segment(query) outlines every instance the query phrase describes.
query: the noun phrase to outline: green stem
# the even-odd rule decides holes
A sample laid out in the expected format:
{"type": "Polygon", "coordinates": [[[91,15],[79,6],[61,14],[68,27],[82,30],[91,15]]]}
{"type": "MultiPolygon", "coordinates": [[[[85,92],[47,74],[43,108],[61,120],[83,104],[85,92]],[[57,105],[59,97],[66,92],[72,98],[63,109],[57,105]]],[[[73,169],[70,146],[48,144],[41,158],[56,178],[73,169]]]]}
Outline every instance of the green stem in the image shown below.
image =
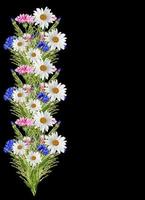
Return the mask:
{"type": "Polygon", "coordinates": [[[35,186],[31,188],[31,193],[32,191],[33,196],[35,196],[37,191],[37,186],[36,188],[35,186]]]}

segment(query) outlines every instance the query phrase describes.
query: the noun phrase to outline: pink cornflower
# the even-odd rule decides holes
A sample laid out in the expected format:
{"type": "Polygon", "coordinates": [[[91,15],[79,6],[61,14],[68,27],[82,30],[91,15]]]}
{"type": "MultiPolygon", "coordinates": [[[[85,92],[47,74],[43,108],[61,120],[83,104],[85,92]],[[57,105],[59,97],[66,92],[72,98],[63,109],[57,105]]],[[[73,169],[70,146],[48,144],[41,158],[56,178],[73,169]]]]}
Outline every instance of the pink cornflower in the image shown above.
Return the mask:
{"type": "Polygon", "coordinates": [[[29,146],[32,142],[31,138],[27,136],[26,135],[23,139],[23,141],[29,148],[29,146]]]}
{"type": "Polygon", "coordinates": [[[46,83],[40,83],[40,90],[41,92],[45,92],[45,88],[49,85],[46,83]]]}
{"type": "Polygon", "coordinates": [[[20,118],[16,120],[15,123],[16,124],[20,126],[32,126],[34,121],[32,120],[34,119],[24,118],[20,118]]]}
{"type": "Polygon", "coordinates": [[[20,74],[28,74],[33,73],[34,69],[33,67],[25,65],[23,65],[21,66],[16,68],[15,71],[19,73],[20,74]]]}
{"type": "Polygon", "coordinates": [[[28,84],[24,84],[23,87],[23,88],[27,94],[28,94],[32,92],[32,86],[28,84]]]}
{"type": "Polygon", "coordinates": [[[16,21],[20,23],[34,23],[34,17],[30,15],[26,14],[21,14],[15,18],[16,21]]]}
{"type": "Polygon", "coordinates": [[[31,40],[32,39],[32,35],[28,33],[24,33],[23,36],[23,37],[26,41],[27,42],[31,40]]]}

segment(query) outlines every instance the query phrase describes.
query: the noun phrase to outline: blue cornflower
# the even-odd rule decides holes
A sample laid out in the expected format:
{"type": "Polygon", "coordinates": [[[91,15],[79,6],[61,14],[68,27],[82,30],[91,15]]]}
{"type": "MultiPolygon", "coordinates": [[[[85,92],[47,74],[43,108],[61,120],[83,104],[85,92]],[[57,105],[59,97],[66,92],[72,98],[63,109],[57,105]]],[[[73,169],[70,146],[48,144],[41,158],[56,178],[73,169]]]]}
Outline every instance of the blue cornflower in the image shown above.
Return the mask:
{"type": "Polygon", "coordinates": [[[41,92],[39,94],[38,92],[37,98],[41,100],[42,102],[47,103],[49,100],[49,98],[45,93],[41,92]]]}
{"type": "Polygon", "coordinates": [[[44,52],[47,52],[50,48],[47,43],[43,42],[45,41],[41,41],[37,44],[37,48],[41,48],[44,52]]]}
{"type": "Polygon", "coordinates": [[[3,46],[5,50],[12,48],[14,37],[15,36],[9,36],[6,40],[3,46]]]}
{"type": "Polygon", "coordinates": [[[10,100],[12,96],[15,89],[15,87],[11,87],[7,89],[3,97],[5,101],[6,101],[10,100]]]}
{"type": "Polygon", "coordinates": [[[5,145],[3,150],[4,150],[5,153],[10,153],[8,152],[12,151],[12,148],[15,141],[12,139],[13,140],[8,140],[5,145]]]}
{"type": "Polygon", "coordinates": [[[38,144],[37,150],[41,152],[42,154],[47,155],[49,154],[49,150],[48,149],[45,145],[40,144],[39,146],[38,144]]]}

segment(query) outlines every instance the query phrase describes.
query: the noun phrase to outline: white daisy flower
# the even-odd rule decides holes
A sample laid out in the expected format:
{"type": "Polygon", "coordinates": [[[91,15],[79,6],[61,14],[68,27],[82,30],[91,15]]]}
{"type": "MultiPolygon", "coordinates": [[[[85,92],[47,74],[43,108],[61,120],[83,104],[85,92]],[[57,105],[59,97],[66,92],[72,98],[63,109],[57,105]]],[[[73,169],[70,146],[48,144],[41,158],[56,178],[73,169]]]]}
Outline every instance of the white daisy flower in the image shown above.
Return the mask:
{"type": "Polygon", "coordinates": [[[25,39],[20,37],[20,38],[15,39],[13,42],[13,49],[16,51],[21,51],[21,52],[26,50],[27,45],[28,45],[25,39]]]}
{"type": "Polygon", "coordinates": [[[12,149],[14,154],[16,155],[20,155],[20,156],[24,155],[27,148],[27,146],[23,141],[19,140],[19,141],[14,143],[13,145],[13,149],[12,149]]]}
{"type": "Polygon", "coordinates": [[[26,159],[29,164],[33,167],[34,167],[38,164],[41,163],[41,156],[39,152],[36,152],[30,151],[29,154],[28,154],[26,159]]]}
{"type": "Polygon", "coordinates": [[[27,104],[26,106],[28,110],[32,113],[36,113],[36,112],[41,110],[41,105],[40,101],[36,99],[37,100],[30,99],[27,104]]]}
{"type": "Polygon", "coordinates": [[[46,86],[45,90],[48,94],[48,95],[51,99],[49,100],[53,101],[57,99],[58,101],[65,100],[66,94],[66,89],[64,84],[58,83],[58,81],[56,80],[52,80],[54,81],[49,82],[47,88],[46,86]]]}
{"type": "Polygon", "coordinates": [[[53,30],[47,34],[47,38],[46,36],[45,39],[48,43],[51,48],[51,50],[53,50],[57,48],[59,50],[63,49],[64,51],[66,44],[66,38],[65,34],[64,34],[60,32],[58,34],[58,30],[56,29],[54,30],[53,30]]]}
{"type": "Polygon", "coordinates": [[[30,48],[28,52],[27,51],[26,56],[29,60],[30,59],[31,62],[36,62],[37,60],[41,60],[41,55],[42,57],[41,51],[38,49],[36,49],[30,48]]]}
{"type": "Polygon", "coordinates": [[[34,62],[35,72],[36,73],[34,74],[39,75],[42,80],[47,79],[48,79],[49,75],[50,74],[54,74],[52,73],[56,71],[56,67],[54,66],[53,65],[50,60],[46,59],[45,61],[38,60],[35,64],[34,62]]]}
{"type": "Polygon", "coordinates": [[[34,19],[35,25],[39,25],[42,29],[47,28],[48,28],[49,24],[49,23],[53,23],[56,19],[55,15],[52,14],[51,10],[46,7],[45,9],[39,8],[41,9],[37,8],[36,10],[33,15],[34,15],[34,19]]]}
{"type": "Polygon", "coordinates": [[[19,103],[25,102],[27,95],[27,93],[23,90],[25,89],[19,88],[17,89],[13,92],[13,93],[12,97],[15,102],[21,102],[19,103]]]}
{"type": "Polygon", "coordinates": [[[55,152],[62,153],[60,152],[64,153],[66,148],[66,142],[65,137],[60,136],[59,137],[57,132],[56,132],[54,133],[53,133],[49,136],[48,137],[45,141],[45,144],[48,145],[48,148],[52,154],[57,153],[55,152]]]}
{"type": "Polygon", "coordinates": [[[52,117],[49,112],[45,111],[44,113],[42,112],[37,112],[34,117],[34,123],[37,128],[41,128],[39,129],[43,132],[42,133],[49,130],[49,127],[54,125],[56,122],[55,118],[52,117]]]}

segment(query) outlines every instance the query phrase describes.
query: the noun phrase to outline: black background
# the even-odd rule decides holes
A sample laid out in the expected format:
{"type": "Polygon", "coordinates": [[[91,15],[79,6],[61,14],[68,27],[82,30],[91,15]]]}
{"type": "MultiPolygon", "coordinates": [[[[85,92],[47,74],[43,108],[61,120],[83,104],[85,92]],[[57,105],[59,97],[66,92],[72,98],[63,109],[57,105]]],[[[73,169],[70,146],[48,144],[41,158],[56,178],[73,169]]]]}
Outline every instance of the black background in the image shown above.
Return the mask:
{"type": "MultiPolygon", "coordinates": [[[[37,194],[35,199],[43,200],[47,200],[51,198],[56,199],[70,199],[70,197],[77,199],[78,194],[86,193],[84,186],[86,185],[86,177],[88,172],[85,168],[85,164],[83,164],[83,154],[87,155],[88,150],[87,143],[84,145],[84,138],[87,136],[84,130],[90,117],[85,113],[88,108],[88,105],[84,103],[89,96],[89,92],[87,89],[87,75],[91,66],[87,66],[87,55],[89,39],[87,34],[89,29],[88,24],[89,19],[91,19],[88,12],[89,8],[83,1],[83,3],[76,1],[33,0],[17,1],[14,0],[9,2],[4,2],[0,7],[1,12],[0,13],[0,191],[2,199],[7,199],[11,196],[11,199],[28,200],[34,199],[30,191],[16,174],[16,170],[11,167],[9,162],[10,160],[10,156],[3,153],[3,146],[7,140],[13,138],[13,132],[11,128],[10,121],[13,119],[9,110],[10,106],[9,103],[3,101],[3,94],[8,87],[13,86],[13,78],[12,80],[10,69],[14,68],[10,61],[10,56],[9,52],[3,49],[3,44],[5,40],[9,35],[13,35],[13,30],[10,19],[15,17],[21,13],[26,13],[31,14],[36,7],[43,8],[47,6],[52,9],[52,12],[57,16],[62,18],[60,23],[59,30],[67,34],[67,41],[68,45],[65,51],[60,52],[59,61],[57,65],[62,68],[61,74],[59,80],[67,85],[68,91],[68,96],[65,102],[60,103],[60,110],[57,118],[62,121],[62,123],[59,132],[66,136],[68,143],[68,147],[66,153],[60,156],[60,163],[53,171],[50,176],[39,185],[37,194]]],[[[86,165],[89,159],[87,156],[86,165]]]]}

